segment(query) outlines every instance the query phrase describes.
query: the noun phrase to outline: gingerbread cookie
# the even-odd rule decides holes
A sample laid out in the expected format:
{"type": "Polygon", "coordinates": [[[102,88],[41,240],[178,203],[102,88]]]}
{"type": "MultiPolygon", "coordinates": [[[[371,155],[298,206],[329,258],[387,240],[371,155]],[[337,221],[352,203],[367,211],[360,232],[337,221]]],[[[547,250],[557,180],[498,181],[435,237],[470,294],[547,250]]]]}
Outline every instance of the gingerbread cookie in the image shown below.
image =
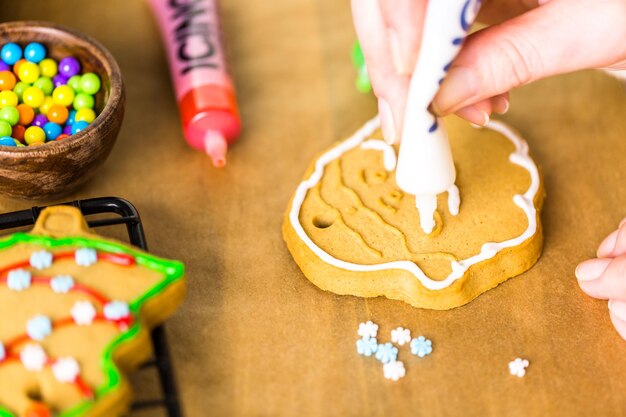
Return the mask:
{"type": "Polygon", "coordinates": [[[130,400],[129,385],[121,372],[133,369],[149,358],[151,351],[149,330],[174,312],[184,297],[184,267],[180,262],[164,260],[118,242],[100,237],[90,232],[79,210],[64,205],[43,210],[31,233],[16,233],[0,241],[0,417],[87,416],[117,416],[126,411],[130,400]]]}
{"type": "Polygon", "coordinates": [[[414,306],[435,309],[447,309],[463,305],[498,284],[529,269],[539,258],[542,247],[542,230],[539,216],[544,194],[540,173],[529,155],[526,142],[502,122],[491,121],[486,129],[475,129],[456,117],[446,119],[457,172],[456,186],[439,196],[434,230],[427,235],[421,228],[414,197],[402,192],[395,183],[396,148],[383,142],[377,119],[369,122],[349,139],[334,146],[319,157],[307,171],[288,207],[283,224],[283,236],[294,259],[309,280],[322,289],[337,293],[368,297],[383,296],[404,301],[414,306]]]}

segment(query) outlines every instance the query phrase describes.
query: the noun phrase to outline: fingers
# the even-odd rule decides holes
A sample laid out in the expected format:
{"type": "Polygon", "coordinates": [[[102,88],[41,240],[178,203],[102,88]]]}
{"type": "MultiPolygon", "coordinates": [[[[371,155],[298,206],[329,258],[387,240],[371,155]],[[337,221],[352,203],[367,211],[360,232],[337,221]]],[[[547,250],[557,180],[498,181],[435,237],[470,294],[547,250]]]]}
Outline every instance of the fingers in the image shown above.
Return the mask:
{"type": "Polygon", "coordinates": [[[626,301],[613,300],[609,300],[608,307],[609,305],[610,317],[612,322],[614,326],[622,338],[626,340],[626,301]]]}
{"type": "Polygon", "coordinates": [[[626,35],[626,2],[616,1],[604,1],[602,7],[594,6],[593,0],[554,0],[501,24],[479,31],[469,36],[444,81],[433,103],[435,111],[440,115],[448,114],[479,101],[508,91],[514,87],[551,75],[568,72],[584,68],[607,67],[626,58],[626,43],[622,42],[626,35]],[[582,37],[580,28],[586,28],[582,37]]]}
{"type": "Polygon", "coordinates": [[[614,299],[626,301],[626,254],[612,258],[600,258],[588,260],[578,265],[575,274],[582,290],[594,298],[607,299],[614,299]]]}
{"type": "Polygon", "coordinates": [[[401,133],[397,127],[402,126],[402,119],[410,77],[397,73],[392,58],[388,31],[377,0],[352,0],[352,9],[355,28],[362,48],[373,90],[379,100],[379,109],[383,109],[380,115],[383,134],[388,142],[393,143],[401,133]]]}
{"type": "Polygon", "coordinates": [[[611,233],[600,245],[597,252],[597,257],[612,257],[620,255],[626,253],[626,218],[623,219],[618,228],[618,229],[611,233]]]}
{"type": "Polygon", "coordinates": [[[491,98],[483,100],[477,103],[460,109],[456,111],[456,115],[474,124],[481,126],[485,126],[489,122],[491,113],[505,114],[509,108],[509,97],[508,92],[491,98]]]}
{"type": "Polygon", "coordinates": [[[426,2],[419,0],[378,0],[380,10],[387,29],[392,57],[397,73],[404,75],[410,75],[413,71],[416,62],[421,41],[426,2]]]}

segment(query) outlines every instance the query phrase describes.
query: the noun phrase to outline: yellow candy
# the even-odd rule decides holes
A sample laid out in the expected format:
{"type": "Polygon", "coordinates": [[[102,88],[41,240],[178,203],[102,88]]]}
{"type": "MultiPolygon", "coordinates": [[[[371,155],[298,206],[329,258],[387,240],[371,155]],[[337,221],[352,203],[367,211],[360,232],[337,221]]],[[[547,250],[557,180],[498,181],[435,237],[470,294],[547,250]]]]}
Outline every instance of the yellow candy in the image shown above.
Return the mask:
{"type": "Polygon", "coordinates": [[[75,115],[75,122],[84,121],[88,123],[92,123],[96,119],[96,115],[93,109],[87,108],[82,108],[77,111],[75,115]]]}
{"type": "Polygon", "coordinates": [[[75,95],[74,90],[70,87],[66,85],[62,85],[54,89],[53,94],[53,98],[55,103],[66,107],[72,105],[75,95]]]}
{"type": "Polygon", "coordinates": [[[38,108],[43,104],[44,100],[44,94],[42,90],[36,87],[29,87],[24,90],[22,97],[22,101],[26,104],[34,108],[38,108]]]}
{"type": "Polygon", "coordinates": [[[5,108],[3,107],[9,106],[16,107],[18,103],[18,96],[13,91],[9,90],[5,90],[0,92],[0,108],[5,108]]]}
{"type": "Polygon", "coordinates": [[[42,76],[52,78],[56,75],[58,71],[58,67],[56,61],[52,59],[48,58],[46,58],[39,63],[39,68],[42,76]]]}
{"type": "Polygon", "coordinates": [[[48,111],[55,103],[53,99],[53,98],[48,96],[47,98],[46,96],[43,102],[40,106],[38,111],[42,114],[47,115],[48,111]]]}
{"type": "Polygon", "coordinates": [[[46,138],[45,132],[42,128],[35,126],[31,126],[26,129],[24,134],[24,138],[25,142],[29,145],[36,143],[44,143],[46,138]]]}
{"type": "Polygon", "coordinates": [[[18,75],[21,81],[31,84],[35,82],[40,76],[40,71],[38,65],[34,63],[30,62],[25,62],[19,66],[18,75]]]}

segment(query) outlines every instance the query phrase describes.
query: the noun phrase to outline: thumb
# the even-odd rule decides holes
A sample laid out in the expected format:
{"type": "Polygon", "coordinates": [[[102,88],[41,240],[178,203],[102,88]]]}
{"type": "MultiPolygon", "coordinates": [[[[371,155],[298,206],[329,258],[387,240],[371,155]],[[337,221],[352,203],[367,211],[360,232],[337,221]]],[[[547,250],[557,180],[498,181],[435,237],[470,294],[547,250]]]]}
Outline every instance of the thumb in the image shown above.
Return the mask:
{"type": "Polygon", "coordinates": [[[469,36],[441,86],[433,102],[434,111],[442,116],[484,99],[506,92],[513,88],[547,76],[581,69],[624,65],[626,55],[626,2],[619,0],[553,0],[545,4],[508,21],[482,30],[469,36]]]}

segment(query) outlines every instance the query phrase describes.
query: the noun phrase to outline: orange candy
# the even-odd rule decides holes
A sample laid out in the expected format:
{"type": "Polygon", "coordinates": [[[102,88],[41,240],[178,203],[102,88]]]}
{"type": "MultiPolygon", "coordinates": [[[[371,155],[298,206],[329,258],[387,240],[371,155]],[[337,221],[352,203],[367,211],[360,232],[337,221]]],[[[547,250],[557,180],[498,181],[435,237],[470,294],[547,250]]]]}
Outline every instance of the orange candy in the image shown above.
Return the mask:
{"type": "Polygon", "coordinates": [[[58,141],[64,139],[68,137],[69,137],[71,136],[67,134],[63,134],[63,133],[61,134],[54,140],[58,141]]]}
{"type": "Polygon", "coordinates": [[[15,75],[18,75],[19,68],[23,63],[28,62],[26,59],[22,58],[15,63],[13,67],[13,71],[15,75]]]}
{"type": "Polygon", "coordinates": [[[52,414],[49,408],[45,405],[39,402],[32,402],[22,415],[25,417],[52,417],[52,414]]]}
{"type": "Polygon", "coordinates": [[[15,76],[12,72],[8,71],[0,71],[0,91],[8,90],[12,90],[16,84],[17,80],[15,76]]]}
{"type": "Polygon", "coordinates": [[[34,111],[32,107],[26,104],[20,104],[16,107],[19,113],[19,121],[18,123],[22,125],[30,125],[33,120],[35,115],[34,111]]]}
{"type": "Polygon", "coordinates": [[[61,105],[55,104],[49,108],[47,114],[46,114],[49,121],[60,124],[64,124],[66,121],[69,115],[67,108],[61,105]]]}
{"type": "Polygon", "coordinates": [[[22,142],[24,141],[24,135],[26,128],[22,125],[19,124],[12,127],[12,132],[11,137],[18,140],[22,142]]]}

